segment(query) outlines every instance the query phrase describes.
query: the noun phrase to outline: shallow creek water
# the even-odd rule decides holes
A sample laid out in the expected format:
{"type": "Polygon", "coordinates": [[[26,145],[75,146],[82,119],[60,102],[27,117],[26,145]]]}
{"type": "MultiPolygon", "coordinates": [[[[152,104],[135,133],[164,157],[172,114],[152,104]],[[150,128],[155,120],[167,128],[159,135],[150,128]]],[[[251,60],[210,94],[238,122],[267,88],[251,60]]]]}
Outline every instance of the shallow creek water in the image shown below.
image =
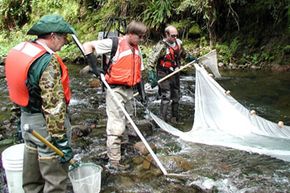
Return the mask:
{"type": "MultiPolygon", "coordinates": [[[[114,192],[119,193],[170,193],[209,192],[232,193],[267,193],[290,192],[290,186],[289,180],[290,174],[290,163],[275,159],[268,156],[255,154],[228,148],[205,145],[185,142],[163,131],[153,124],[152,130],[141,130],[148,142],[155,145],[156,154],[166,169],[171,173],[186,174],[186,177],[167,177],[153,164],[149,167],[144,167],[145,159],[132,146],[136,142],[141,140],[137,137],[129,137],[129,143],[123,146],[123,159],[132,166],[128,172],[113,174],[104,169],[102,173],[102,193],[114,192]]],[[[89,83],[90,76],[79,76],[78,71],[82,67],[73,65],[68,67],[73,71],[71,79],[73,92],[73,99],[71,104],[72,124],[79,128],[83,128],[82,132],[73,138],[73,148],[82,158],[83,162],[92,162],[104,166],[107,160],[105,152],[106,137],[105,132],[106,116],[104,98],[101,88],[90,88],[89,83]]],[[[289,102],[290,94],[290,73],[279,74],[260,72],[222,72],[223,79],[217,81],[226,89],[231,90],[231,95],[245,106],[256,110],[258,114],[274,122],[283,121],[286,125],[290,125],[290,106],[289,102]]],[[[190,130],[193,122],[194,100],[194,76],[182,76],[181,118],[183,123],[176,126],[182,130],[190,130]]],[[[154,92],[149,95],[149,109],[158,114],[159,101],[154,92]]],[[[6,89],[1,79],[1,108],[7,106],[6,89]]],[[[144,119],[144,109],[137,105],[135,121],[144,119]]],[[[1,121],[5,121],[9,111],[2,110],[1,115],[1,121]]],[[[7,191],[2,179],[0,192],[7,191]]]]}

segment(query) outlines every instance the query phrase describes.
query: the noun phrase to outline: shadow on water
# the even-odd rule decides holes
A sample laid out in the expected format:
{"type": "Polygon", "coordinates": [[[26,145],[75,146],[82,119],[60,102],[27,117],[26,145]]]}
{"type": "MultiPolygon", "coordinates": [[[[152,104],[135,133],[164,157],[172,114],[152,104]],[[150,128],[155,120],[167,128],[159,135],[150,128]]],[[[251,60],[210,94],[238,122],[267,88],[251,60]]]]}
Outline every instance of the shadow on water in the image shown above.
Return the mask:
{"type": "MultiPolygon", "coordinates": [[[[165,168],[170,172],[189,175],[185,178],[163,176],[160,170],[152,163],[150,164],[151,157],[147,155],[141,155],[132,145],[141,140],[132,132],[129,136],[129,143],[122,145],[123,160],[131,165],[130,170],[124,173],[111,174],[104,168],[102,175],[102,193],[114,192],[119,193],[153,193],[157,192],[164,193],[212,192],[231,193],[258,193],[287,192],[290,188],[290,163],[262,155],[237,150],[229,148],[185,142],[169,134],[164,132],[153,124],[152,130],[141,127],[140,129],[150,144],[154,144],[156,153],[165,168]]],[[[106,149],[106,136],[105,127],[106,123],[105,100],[101,88],[91,88],[90,83],[91,75],[81,76],[77,73],[81,66],[72,65],[68,67],[72,72],[72,79],[73,99],[70,107],[74,129],[73,147],[75,152],[81,155],[83,162],[93,162],[103,167],[107,162],[106,149]]],[[[290,78],[289,73],[279,74],[260,72],[222,72],[224,78],[217,81],[226,89],[231,90],[231,95],[248,108],[255,109],[258,114],[274,122],[281,120],[290,126],[290,110],[289,106],[290,90],[290,78]]],[[[175,126],[184,131],[188,131],[192,128],[194,113],[194,77],[183,76],[181,88],[181,119],[183,123],[175,126]]],[[[4,108],[1,113],[6,115],[1,118],[1,134],[6,138],[13,138],[3,128],[15,131],[14,122],[9,119],[10,114],[9,109],[12,105],[8,101],[4,85],[2,81],[0,86],[3,91],[0,97],[4,108]]],[[[158,115],[160,101],[154,92],[149,97],[149,109],[158,115]]],[[[139,121],[144,119],[144,109],[137,105],[136,113],[139,117],[133,119],[139,121]]],[[[0,175],[0,184],[4,192],[3,180],[0,175]]]]}

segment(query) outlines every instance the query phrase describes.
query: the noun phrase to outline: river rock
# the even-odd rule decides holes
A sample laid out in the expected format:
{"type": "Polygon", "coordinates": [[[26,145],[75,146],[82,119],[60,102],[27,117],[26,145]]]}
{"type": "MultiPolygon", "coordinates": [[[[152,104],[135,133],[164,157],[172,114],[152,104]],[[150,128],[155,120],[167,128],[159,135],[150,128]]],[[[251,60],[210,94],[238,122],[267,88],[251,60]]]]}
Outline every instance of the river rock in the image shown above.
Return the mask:
{"type": "Polygon", "coordinates": [[[194,166],[193,165],[190,161],[182,157],[178,156],[167,156],[163,157],[163,162],[165,162],[170,168],[170,170],[174,171],[178,171],[182,172],[180,171],[186,172],[184,171],[192,170],[194,166]]]}
{"type": "Polygon", "coordinates": [[[6,107],[2,107],[1,110],[2,112],[7,111],[8,108],[6,107]]]}
{"type": "Polygon", "coordinates": [[[272,71],[275,72],[283,72],[290,71],[290,65],[273,65],[271,68],[272,71]]]}
{"type": "MultiPolygon", "coordinates": [[[[150,153],[149,152],[146,147],[142,141],[135,143],[134,146],[135,149],[139,151],[138,152],[142,155],[146,155],[150,153]]],[[[151,144],[149,145],[154,152],[156,149],[156,148],[155,144],[151,144]]]]}
{"type": "MultiPolygon", "coordinates": [[[[153,125],[151,121],[143,119],[144,120],[138,120],[134,121],[134,122],[139,130],[141,131],[144,136],[149,136],[153,134],[153,125]]],[[[139,137],[138,136],[133,127],[129,122],[126,126],[127,126],[127,130],[126,132],[130,135],[135,137],[139,137]]]]}
{"type": "Polygon", "coordinates": [[[89,65],[85,66],[85,67],[81,69],[79,73],[82,75],[88,74],[89,73],[91,69],[89,65]]]}
{"type": "Polygon", "coordinates": [[[91,79],[89,81],[89,87],[92,88],[97,88],[101,86],[101,83],[99,79],[95,78],[91,79]]]}
{"type": "Polygon", "coordinates": [[[147,155],[146,160],[145,158],[142,165],[143,169],[147,170],[151,168],[150,167],[154,160],[153,159],[151,156],[152,155],[148,156],[147,155]]]}
{"type": "Polygon", "coordinates": [[[5,73],[4,66],[0,65],[0,78],[4,78],[5,77],[5,73]]]}
{"type": "Polygon", "coordinates": [[[76,125],[72,126],[72,137],[74,138],[79,137],[83,137],[88,135],[92,132],[92,128],[91,127],[87,127],[83,125],[76,125]]]}

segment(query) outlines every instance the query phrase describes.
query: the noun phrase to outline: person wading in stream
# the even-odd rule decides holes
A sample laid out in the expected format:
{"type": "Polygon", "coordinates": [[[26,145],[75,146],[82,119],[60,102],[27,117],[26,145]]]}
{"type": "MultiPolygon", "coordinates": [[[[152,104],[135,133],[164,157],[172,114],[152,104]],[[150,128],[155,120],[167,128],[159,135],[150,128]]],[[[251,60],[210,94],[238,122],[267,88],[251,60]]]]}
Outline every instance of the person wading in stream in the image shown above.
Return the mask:
{"type": "MultiPolygon", "coordinates": [[[[112,59],[112,63],[106,72],[103,72],[96,64],[96,55],[106,54],[110,53],[113,45],[112,39],[106,39],[87,42],[83,44],[87,60],[93,71],[99,77],[100,73],[105,73],[106,82],[109,84],[118,100],[124,105],[127,110],[132,109],[130,100],[133,98],[133,87],[136,86],[141,97],[141,102],[146,103],[146,98],[141,73],[141,69],[143,65],[141,51],[138,45],[140,41],[144,38],[147,28],[142,22],[132,21],[127,27],[126,33],[123,37],[119,37],[117,50],[114,57],[112,59]]],[[[126,125],[126,117],[122,111],[114,101],[111,93],[107,89],[106,96],[106,112],[108,117],[106,130],[107,134],[107,153],[109,160],[108,164],[105,166],[112,171],[120,171],[128,169],[129,165],[121,164],[121,147],[122,137],[125,131],[126,125]]]]}
{"type": "MultiPolygon", "coordinates": [[[[157,43],[158,44],[154,46],[153,50],[148,59],[148,80],[152,88],[157,86],[157,78],[160,79],[171,73],[180,67],[182,58],[186,58],[186,61],[190,62],[194,59],[191,55],[186,53],[182,46],[182,41],[176,37],[178,37],[178,30],[173,26],[171,25],[165,28],[165,38],[157,43]],[[155,67],[157,71],[157,75],[155,71],[155,67]]],[[[180,74],[176,72],[176,74],[165,80],[159,84],[159,88],[158,92],[161,97],[160,114],[163,120],[167,122],[169,121],[168,111],[170,104],[170,100],[172,100],[171,107],[171,122],[176,124],[179,120],[179,111],[180,89],[180,74]]]]}
{"type": "Polygon", "coordinates": [[[26,193],[67,193],[68,169],[68,162],[73,156],[70,144],[70,122],[68,117],[67,110],[71,95],[69,84],[68,70],[60,57],[55,52],[60,51],[63,46],[68,43],[67,34],[75,34],[74,30],[60,15],[46,15],[33,25],[27,33],[29,35],[36,35],[37,39],[30,41],[22,42],[10,50],[6,59],[5,69],[10,98],[13,102],[21,106],[21,125],[22,133],[25,143],[23,166],[23,188],[26,193]],[[36,131],[58,148],[64,153],[64,157],[60,157],[52,150],[34,137],[28,132],[24,132],[23,127],[28,124],[29,128],[36,131]]]}

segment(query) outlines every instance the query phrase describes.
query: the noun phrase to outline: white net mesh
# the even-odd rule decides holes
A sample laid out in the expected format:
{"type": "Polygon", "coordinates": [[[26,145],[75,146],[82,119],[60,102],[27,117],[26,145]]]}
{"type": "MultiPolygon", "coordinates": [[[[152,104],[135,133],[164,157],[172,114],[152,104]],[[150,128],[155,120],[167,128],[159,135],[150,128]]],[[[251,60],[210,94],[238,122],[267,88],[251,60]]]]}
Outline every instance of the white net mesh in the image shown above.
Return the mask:
{"type": "Polygon", "coordinates": [[[216,50],[213,50],[211,51],[207,54],[206,54],[198,59],[199,64],[203,65],[204,66],[209,68],[216,78],[220,78],[221,76],[218,69],[217,55],[216,50]]]}
{"type": "Polygon", "coordinates": [[[286,161],[290,161],[290,126],[278,126],[278,124],[267,120],[257,115],[243,106],[238,102],[211,77],[203,67],[196,64],[195,106],[194,122],[191,131],[187,132],[183,132],[166,123],[153,114],[150,115],[156,123],[164,130],[187,141],[206,144],[223,146],[272,156],[286,161]]]}

